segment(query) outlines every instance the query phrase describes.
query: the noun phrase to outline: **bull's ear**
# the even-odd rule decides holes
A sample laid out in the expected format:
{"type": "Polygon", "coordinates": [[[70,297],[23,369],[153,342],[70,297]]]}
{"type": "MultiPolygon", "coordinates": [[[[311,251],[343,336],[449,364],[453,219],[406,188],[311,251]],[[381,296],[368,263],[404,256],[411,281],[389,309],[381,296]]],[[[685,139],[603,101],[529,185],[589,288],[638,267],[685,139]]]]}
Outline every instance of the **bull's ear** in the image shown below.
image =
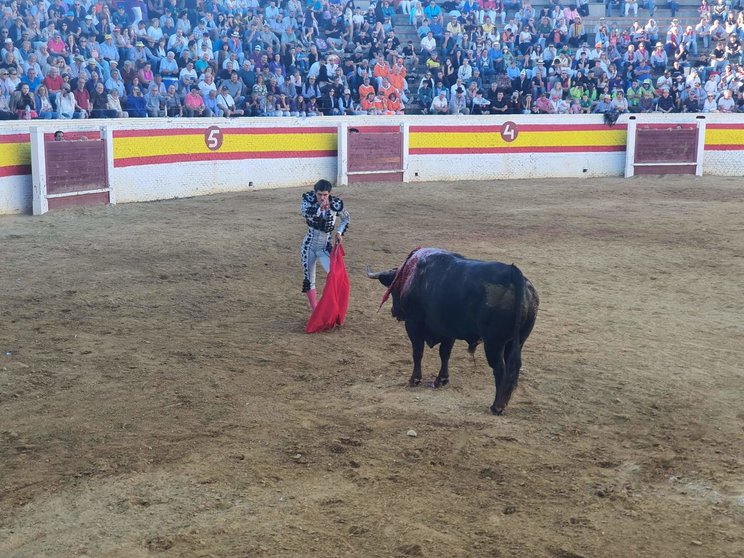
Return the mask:
{"type": "Polygon", "coordinates": [[[368,277],[372,279],[378,279],[384,286],[389,287],[392,283],[397,272],[397,268],[387,271],[379,272],[372,272],[368,265],[365,270],[368,277]]]}

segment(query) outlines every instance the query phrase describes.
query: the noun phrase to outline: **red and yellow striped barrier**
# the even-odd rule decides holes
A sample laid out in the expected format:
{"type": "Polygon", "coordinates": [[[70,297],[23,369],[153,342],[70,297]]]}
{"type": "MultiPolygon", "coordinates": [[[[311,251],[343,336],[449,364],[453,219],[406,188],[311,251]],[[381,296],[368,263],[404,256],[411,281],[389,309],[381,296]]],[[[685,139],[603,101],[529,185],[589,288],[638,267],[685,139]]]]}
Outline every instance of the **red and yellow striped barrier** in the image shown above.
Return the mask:
{"type": "Polygon", "coordinates": [[[114,132],[114,167],[120,167],[196,161],[287,158],[335,157],[337,153],[337,127],[285,128],[221,128],[213,126],[208,128],[198,128],[163,130],[123,130],[114,132]]]}
{"type": "Polygon", "coordinates": [[[26,133],[16,134],[0,135],[0,177],[31,175],[31,170],[30,135],[26,133]]]}
{"type": "Polygon", "coordinates": [[[595,152],[604,152],[625,151],[627,127],[621,124],[611,128],[605,125],[581,125],[519,124],[507,123],[502,125],[480,126],[410,126],[409,151],[411,155],[444,154],[481,154],[595,152]]]}
{"type": "Polygon", "coordinates": [[[744,150],[744,124],[727,124],[729,123],[719,124],[709,123],[706,126],[705,139],[705,150],[718,151],[733,151],[744,150]]]}
{"type": "MultiPolygon", "coordinates": [[[[214,126],[207,128],[114,130],[114,166],[118,168],[131,166],[198,161],[256,159],[335,157],[337,153],[337,130],[335,126],[322,126],[302,128],[278,127],[250,128],[221,128],[214,126]]],[[[504,125],[448,126],[410,126],[409,149],[411,155],[466,154],[604,152],[625,151],[627,127],[621,123],[611,128],[604,125],[518,124],[514,136],[504,135],[504,125]]],[[[0,135],[0,177],[30,175],[30,141],[28,132],[0,135]]],[[[726,123],[707,123],[704,149],[714,151],[744,151],[744,124],[726,123]]]]}

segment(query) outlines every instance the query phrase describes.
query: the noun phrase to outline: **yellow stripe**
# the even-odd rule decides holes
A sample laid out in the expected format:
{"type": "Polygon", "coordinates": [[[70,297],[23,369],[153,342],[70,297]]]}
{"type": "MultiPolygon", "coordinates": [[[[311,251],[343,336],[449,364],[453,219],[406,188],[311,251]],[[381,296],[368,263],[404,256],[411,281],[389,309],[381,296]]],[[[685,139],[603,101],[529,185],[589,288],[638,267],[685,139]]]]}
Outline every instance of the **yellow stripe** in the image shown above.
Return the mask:
{"type": "Polygon", "coordinates": [[[0,167],[22,165],[29,165],[31,162],[31,147],[29,142],[25,142],[23,143],[10,143],[0,144],[0,167]]]}
{"type": "Polygon", "coordinates": [[[416,132],[410,134],[410,148],[469,148],[530,147],[569,146],[626,145],[626,130],[619,130],[570,132],[521,132],[513,142],[506,142],[499,133],[474,133],[462,132],[445,134],[441,133],[416,132]]]}
{"type": "MultiPolygon", "coordinates": [[[[318,151],[335,150],[337,146],[336,133],[256,134],[227,134],[223,135],[223,143],[218,152],[222,153],[241,152],[285,151],[318,151]]],[[[132,137],[114,138],[114,159],[165,155],[194,154],[212,153],[207,147],[203,134],[194,135],[139,137],[132,137]]]]}
{"type": "Polygon", "coordinates": [[[714,129],[706,128],[705,141],[705,145],[740,145],[744,144],[744,129],[714,129]]]}

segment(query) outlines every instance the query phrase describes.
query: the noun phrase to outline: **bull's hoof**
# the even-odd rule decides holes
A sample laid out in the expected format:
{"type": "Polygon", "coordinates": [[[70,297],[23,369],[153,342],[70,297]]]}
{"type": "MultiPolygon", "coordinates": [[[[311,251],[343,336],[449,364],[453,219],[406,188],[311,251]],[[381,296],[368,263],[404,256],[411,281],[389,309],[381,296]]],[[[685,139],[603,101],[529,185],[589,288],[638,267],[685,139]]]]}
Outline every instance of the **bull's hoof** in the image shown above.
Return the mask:
{"type": "Polygon", "coordinates": [[[433,382],[432,386],[435,388],[443,387],[446,386],[449,382],[449,378],[438,378],[433,382]]]}
{"type": "Polygon", "coordinates": [[[408,383],[408,387],[417,387],[419,386],[421,382],[421,378],[411,378],[408,383]]]}
{"type": "Polygon", "coordinates": [[[502,415],[505,409],[504,407],[498,407],[495,405],[491,405],[490,409],[493,414],[499,416],[497,415],[502,415]]]}

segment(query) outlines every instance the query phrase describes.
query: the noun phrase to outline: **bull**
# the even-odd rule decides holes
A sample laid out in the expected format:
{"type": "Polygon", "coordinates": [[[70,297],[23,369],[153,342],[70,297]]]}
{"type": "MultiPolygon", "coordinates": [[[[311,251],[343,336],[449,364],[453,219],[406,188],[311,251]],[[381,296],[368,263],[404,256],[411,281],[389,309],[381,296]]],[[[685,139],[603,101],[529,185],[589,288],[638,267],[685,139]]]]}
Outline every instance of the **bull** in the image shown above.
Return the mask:
{"type": "Polygon", "coordinates": [[[449,381],[448,363],[455,340],[465,340],[468,344],[468,351],[472,356],[479,343],[483,343],[487,361],[493,372],[497,394],[490,408],[496,416],[503,413],[517,384],[521,366],[521,350],[535,323],[539,302],[537,291],[515,265],[468,259],[458,254],[434,248],[420,248],[413,251],[399,268],[373,273],[368,266],[366,271],[369,278],[379,280],[387,289],[380,306],[392,295],[392,316],[405,324],[405,328],[411,342],[414,365],[408,386],[418,386],[421,381],[421,363],[426,342],[431,348],[438,344],[441,366],[434,387],[445,386],[449,381]]]}

